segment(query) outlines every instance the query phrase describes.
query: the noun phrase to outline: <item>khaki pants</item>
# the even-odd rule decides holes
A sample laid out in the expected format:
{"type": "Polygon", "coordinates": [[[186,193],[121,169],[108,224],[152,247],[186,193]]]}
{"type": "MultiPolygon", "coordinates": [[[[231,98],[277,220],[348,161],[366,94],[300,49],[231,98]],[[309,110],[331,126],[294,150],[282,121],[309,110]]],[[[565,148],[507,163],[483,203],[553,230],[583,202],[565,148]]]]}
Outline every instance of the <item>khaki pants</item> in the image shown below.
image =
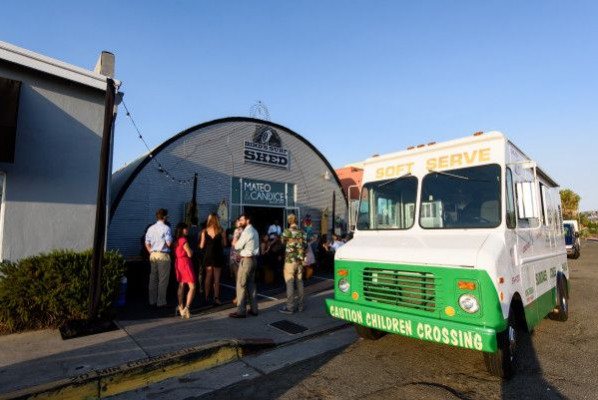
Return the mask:
{"type": "Polygon", "coordinates": [[[238,306],[237,313],[242,315],[246,315],[246,305],[247,301],[245,297],[249,297],[251,309],[254,313],[258,312],[256,296],[257,292],[255,282],[255,272],[257,264],[257,259],[254,257],[250,258],[242,258],[239,264],[236,287],[237,303],[238,306]]]}
{"type": "Polygon", "coordinates": [[[292,311],[298,310],[303,311],[304,290],[303,279],[303,265],[299,262],[295,262],[293,263],[285,263],[284,268],[284,279],[286,284],[287,300],[287,310],[292,311]],[[297,302],[295,302],[295,282],[297,287],[296,295],[297,297],[297,302]]]}
{"type": "Polygon", "coordinates": [[[151,266],[149,282],[149,304],[152,305],[162,306],[167,304],[166,297],[169,280],[171,264],[170,263],[170,257],[168,253],[158,252],[152,252],[150,255],[150,264],[151,266]]]}

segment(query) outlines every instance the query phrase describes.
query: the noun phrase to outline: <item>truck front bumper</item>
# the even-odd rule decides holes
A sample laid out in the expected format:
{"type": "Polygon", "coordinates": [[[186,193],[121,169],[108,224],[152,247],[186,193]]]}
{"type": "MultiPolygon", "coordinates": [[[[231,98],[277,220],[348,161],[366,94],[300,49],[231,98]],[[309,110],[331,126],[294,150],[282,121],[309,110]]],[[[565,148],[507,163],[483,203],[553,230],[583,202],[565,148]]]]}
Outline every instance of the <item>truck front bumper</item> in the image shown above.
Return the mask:
{"type": "Polygon", "coordinates": [[[327,298],[326,302],[327,312],[333,317],[375,329],[418,339],[486,352],[493,352],[497,351],[496,331],[493,329],[461,323],[457,321],[450,321],[393,311],[347,302],[327,298]]]}

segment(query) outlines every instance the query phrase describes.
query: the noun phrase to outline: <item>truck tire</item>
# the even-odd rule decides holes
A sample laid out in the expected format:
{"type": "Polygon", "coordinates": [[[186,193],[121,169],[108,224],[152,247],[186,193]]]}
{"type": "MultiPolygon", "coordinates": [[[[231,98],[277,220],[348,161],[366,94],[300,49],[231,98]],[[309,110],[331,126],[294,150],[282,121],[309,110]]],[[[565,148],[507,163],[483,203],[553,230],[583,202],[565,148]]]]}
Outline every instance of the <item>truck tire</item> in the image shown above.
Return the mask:
{"type": "Polygon", "coordinates": [[[368,340],[377,340],[384,336],[387,333],[375,329],[356,324],[355,326],[357,334],[362,338],[368,340]]]}
{"type": "Polygon", "coordinates": [[[571,258],[574,259],[578,259],[580,256],[580,250],[579,246],[575,246],[574,248],[574,252],[571,258]]]}
{"type": "Polygon", "coordinates": [[[484,360],[487,370],[491,375],[500,377],[504,379],[509,379],[514,375],[516,368],[517,331],[516,320],[513,309],[511,308],[508,319],[508,324],[506,330],[497,334],[497,340],[498,350],[493,353],[484,352],[484,360]]]}
{"type": "Polygon", "coordinates": [[[562,278],[558,280],[557,291],[557,305],[554,311],[548,315],[550,319],[563,322],[568,320],[568,295],[566,281],[562,278]]]}

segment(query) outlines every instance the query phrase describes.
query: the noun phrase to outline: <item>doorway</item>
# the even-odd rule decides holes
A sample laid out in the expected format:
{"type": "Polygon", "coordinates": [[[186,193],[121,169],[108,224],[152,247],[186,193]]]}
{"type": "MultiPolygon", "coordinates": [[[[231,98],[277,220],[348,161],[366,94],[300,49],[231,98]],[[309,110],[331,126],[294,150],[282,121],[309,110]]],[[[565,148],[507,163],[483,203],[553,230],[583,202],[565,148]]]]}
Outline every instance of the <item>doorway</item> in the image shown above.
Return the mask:
{"type": "Polygon", "coordinates": [[[271,207],[267,207],[245,206],[244,208],[245,212],[251,215],[253,219],[252,224],[259,234],[261,238],[261,236],[267,233],[268,227],[274,223],[274,221],[278,221],[279,225],[284,228],[284,208],[271,207]]]}

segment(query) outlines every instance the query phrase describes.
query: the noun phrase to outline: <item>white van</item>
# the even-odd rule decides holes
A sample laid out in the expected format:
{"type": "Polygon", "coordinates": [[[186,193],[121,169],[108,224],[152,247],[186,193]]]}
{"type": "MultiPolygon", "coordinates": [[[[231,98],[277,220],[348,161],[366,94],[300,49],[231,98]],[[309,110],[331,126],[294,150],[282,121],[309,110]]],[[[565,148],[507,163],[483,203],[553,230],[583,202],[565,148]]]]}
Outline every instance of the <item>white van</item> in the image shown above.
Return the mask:
{"type": "Polygon", "coordinates": [[[567,255],[570,258],[577,259],[580,255],[580,247],[581,247],[578,221],[574,220],[564,220],[563,223],[564,229],[564,233],[567,255]]]}
{"type": "Polygon", "coordinates": [[[532,329],[547,315],[564,322],[568,316],[569,274],[566,255],[558,184],[500,132],[490,132],[456,140],[413,147],[400,152],[366,160],[354,238],[335,253],[335,297],[327,301],[327,310],[331,316],[352,322],[361,336],[368,339],[377,339],[385,332],[481,351],[490,373],[507,378],[515,371],[517,335],[519,329],[532,329]]]}

